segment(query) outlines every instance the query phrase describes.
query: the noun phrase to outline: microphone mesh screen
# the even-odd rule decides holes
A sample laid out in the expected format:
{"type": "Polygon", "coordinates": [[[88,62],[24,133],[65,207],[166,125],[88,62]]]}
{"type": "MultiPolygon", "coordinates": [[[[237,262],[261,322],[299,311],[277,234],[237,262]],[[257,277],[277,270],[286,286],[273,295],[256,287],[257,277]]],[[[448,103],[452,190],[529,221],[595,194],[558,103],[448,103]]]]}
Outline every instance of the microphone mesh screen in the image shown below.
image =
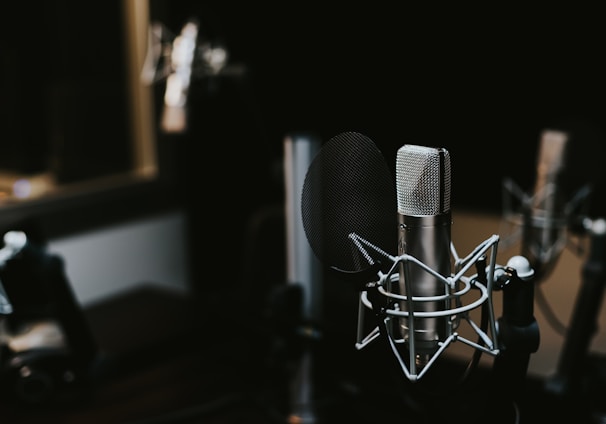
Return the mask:
{"type": "Polygon", "coordinates": [[[397,246],[397,216],[396,212],[394,179],[380,151],[368,137],[355,132],[345,132],[334,137],[324,144],[308,168],[302,191],[301,209],[304,229],[311,248],[319,259],[326,265],[346,271],[360,271],[370,267],[372,261],[379,260],[382,256],[372,249],[360,250],[352,239],[352,235],[359,237],[389,253],[395,253],[397,246]]]}
{"type": "Polygon", "coordinates": [[[397,151],[396,175],[398,212],[403,215],[416,216],[431,216],[450,211],[451,175],[450,156],[448,151],[442,148],[435,148],[413,145],[404,145],[397,151]]]}

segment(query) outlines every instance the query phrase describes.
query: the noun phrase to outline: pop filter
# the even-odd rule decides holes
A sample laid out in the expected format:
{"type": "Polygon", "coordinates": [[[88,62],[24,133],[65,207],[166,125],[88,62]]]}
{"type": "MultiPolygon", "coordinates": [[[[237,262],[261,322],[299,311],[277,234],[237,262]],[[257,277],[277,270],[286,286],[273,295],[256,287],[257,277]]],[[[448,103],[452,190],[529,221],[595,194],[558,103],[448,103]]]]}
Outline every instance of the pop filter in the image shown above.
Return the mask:
{"type": "Polygon", "coordinates": [[[375,275],[385,251],[390,252],[395,250],[397,245],[397,225],[395,183],[382,154],[373,141],[364,135],[354,132],[344,132],[334,137],[324,144],[309,166],[303,186],[301,203],[303,226],[308,240],[312,249],[321,262],[340,272],[344,276],[359,276],[363,282],[367,282],[366,274],[375,275]]]}

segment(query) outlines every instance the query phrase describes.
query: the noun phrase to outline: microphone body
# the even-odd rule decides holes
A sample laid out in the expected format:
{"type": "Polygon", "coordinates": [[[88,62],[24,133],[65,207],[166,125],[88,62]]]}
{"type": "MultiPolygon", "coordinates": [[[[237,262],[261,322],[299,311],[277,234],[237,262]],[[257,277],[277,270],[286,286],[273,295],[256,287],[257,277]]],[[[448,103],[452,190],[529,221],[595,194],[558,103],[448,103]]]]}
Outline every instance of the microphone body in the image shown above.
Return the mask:
{"type": "MultiPolygon", "coordinates": [[[[398,150],[396,171],[398,208],[398,255],[406,254],[412,256],[445,278],[451,274],[451,261],[450,158],[448,151],[442,148],[433,148],[411,145],[404,145],[398,150]]],[[[412,312],[433,312],[449,309],[449,301],[445,296],[448,289],[444,282],[416,264],[405,264],[401,261],[399,272],[399,287],[401,294],[406,294],[407,300],[400,302],[400,309],[410,312],[410,305],[414,304],[412,312]],[[441,299],[430,300],[438,295],[441,299]],[[411,296],[415,301],[409,303],[411,296]]],[[[411,322],[410,316],[400,319],[400,327],[403,339],[409,346],[414,343],[417,363],[422,366],[439,347],[439,342],[450,335],[451,329],[447,318],[443,316],[416,318],[411,322]]]]}

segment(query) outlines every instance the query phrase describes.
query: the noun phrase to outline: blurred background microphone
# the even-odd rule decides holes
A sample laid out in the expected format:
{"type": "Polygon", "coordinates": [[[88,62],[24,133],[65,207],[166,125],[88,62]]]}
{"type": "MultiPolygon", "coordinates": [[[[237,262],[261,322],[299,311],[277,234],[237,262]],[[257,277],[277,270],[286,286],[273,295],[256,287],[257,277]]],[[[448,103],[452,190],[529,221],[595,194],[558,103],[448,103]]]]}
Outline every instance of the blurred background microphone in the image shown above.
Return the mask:
{"type": "Polygon", "coordinates": [[[606,147],[602,132],[594,125],[587,121],[570,118],[541,130],[537,154],[536,178],[532,195],[527,195],[509,179],[504,181],[504,217],[517,228],[508,241],[520,242],[520,250],[531,262],[536,274],[536,302],[548,324],[563,338],[556,369],[545,380],[545,389],[548,394],[558,396],[558,402],[570,401],[576,410],[601,411],[602,419],[606,410],[601,399],[593,393],[602,393],[606,379],[602,370],[604,362],[591,352],[591,341],[598,329],[599,310],[603,299],[604,277],[604,212],[604,167],[602,163],[606,147]],[[557,272],[557,266],[566,248],[585,263],[578,270],[579,278],[564,283],[573,284],[577,293],[575,302],[566,301],[573,305],[568,321],[562,318],[567,315],[563,310],[552,308],[552,296],[559,295],[555,290],[547,294],[545,282],[566,278],[566,272],[557,272]],[[513,208],[513,200],[518,200],[521,206],[513,208]]]}
{"type": "Polygon", "coordinates": [[[152,22],[149,27],[147,52],[141,75],[142,82],[149,85],[165,81],[160,127],[163,132],[177,134],[186,132],[188,128],[188,105],[193,83],[197,80],[206,79],[209,83],[208,89],[215,89],[215,80],[221,77],[243,77],[246,71],[243,65],[229,63],[229,52],[224,43],[217,38],[210,38],[201,22],[196,18],[191,18],[186,21],[177,35],[173,34],[166,26],[159,22],[152,22]]]}
{"type": "Polygon", "coordinates": [[[540,131],[536,157],[536,173],[534,185],[529,194],[516,184],[512,178],[505,178],[503,182],[503,222],[508,224],[513,231],[503,239],[502,245],[506,248],[519,243],[520,251],[530,262],[535,272],[535,280],[538,285],[550,277],[564,249],[569,248],[579,256],[585,253],[583,218],[602,216],[604,211],[603,202],[595,195],[597,187],[603,185],[603,166],[600,162],[605,150],[602,134],[592,124],[578,119],[571,118],[549,125],[540,131]]]}
{"type": "MultiPolygon", "coordinates": [[[[550,300],[543,290],[543,284],[551,278],[555,278],[554,271],[564,250],[567,249],[580,258],[587,250],[587,240],[583,223],[584,219],[601,212],[600,200],[594,195],[601,184],[602,166],[599,162],[604,150],[601,134],[591,123],[571,118],[548,126],[540,132],[537,152],[535,181],[531,193],[527,194],[510,177],[503,180],[503,226],[509,226],[510,234],[503,237],[504,250],[518,244],[521,255],[529,260],[535,272],[536,302],[551,327],[560,335],[566,335],[568,325],[562,321],[561,314],[553,310],[550,300]]],[[[507,234],[506,230],[502,228],[501,234],[507,234]]]]}
{"type": "Polygon", "coordinates": [[[299,132],[288,134],[284,141],[285,213],[286,235],[286,275],[288,284],[299,291],[301,308],[299,324],[295,330],[297,334],[303,341],[290,384],[290,409],[287,421],[292,424],[315,424],[319,419],[316,402],[314,343],[319,337],[322,318],[322,274],[320,264],[310,247],[305,236],[301,216],[301,194],[307,168],[321,147],[321,139],[312,133],[299,132]]]}
{"type": "MultiPolygon", "coordinates": [[[[584,184],[573,193],[569,179],[568,164],[571,146],[571,135],[564,130],[547,128],[541,132],[538,147],[535,182],[531,194],[526,194],[510,177],[504,180],[503,191],[504,219],[513,225],[514,232],[503,241],[505,245],[520,242],[520,253],[528,259],[535,272],[536,283],[541,283],[550,276],[564,248],[575,245],[570,238],[572,226],[579,218],[586,215],[588,198],[592,187],[588,184],[584,184]]],[[[582,246],[578,243],[576,251],[581,252],[582,246]]]]}
{"type": "Polygon", "coordinates": [[[167,132],[182,132],[186,127],[186,111],[185,107],[190,86],[192,73],[197,47],[197,43],[199,24],[193,20],[186,23],[183,27],[179,35],[175,37],[172,43],[172,48],[170,56],[170,71],[166,80],[166,87],[164,97],[164,105],[161,123],[162,129],[167,132]]]}
{"type": "MultiPolygon", "coordinates": [[[[444,277],[451,275],[451,211],[450,207],[451,181],[450,155],[446,149],[404,144],[397,152],[396,175],[396,186],[398,210],[398,255],[407,254],[413,256],[444,277]]],[[[404,263],[399,263],[399,278],[400,292],[410,297],[428,298],[435,296],[443,296],[443,300],[415,302],[415,312],[434,312],[450,309],[446,297],[446,285],[431,274],[419,267],[410,267],[410,271],[405,276],[404,263]]],[[[420,319],[413,323],[414,334],[410,334],[411,326],[408,318],[401,318],[400,323],[403,338],[409,344],[414,343],[416,347],[418,366],[425,365],[429,359],[439,349],[439,342],[446,339],[450,334],[446,316],[432,318],[420,319]]],[[[399,303],[402,310],[409,310],[406,300],[399,303]]]]}
{"type": "Polygon", "coordinates": [[[549,275],[566,243],[566,230],[567,224],[565,199],[560,184],[565,166],[567,144],[569,140],[568,135],[562,131],[546,129],[541,134],[536,172],[536,178],[533,195],[530,200],[530,207],[523,215],[522,239],[521,254],[529,260],[534,270],[538,282],[549,275]]]}

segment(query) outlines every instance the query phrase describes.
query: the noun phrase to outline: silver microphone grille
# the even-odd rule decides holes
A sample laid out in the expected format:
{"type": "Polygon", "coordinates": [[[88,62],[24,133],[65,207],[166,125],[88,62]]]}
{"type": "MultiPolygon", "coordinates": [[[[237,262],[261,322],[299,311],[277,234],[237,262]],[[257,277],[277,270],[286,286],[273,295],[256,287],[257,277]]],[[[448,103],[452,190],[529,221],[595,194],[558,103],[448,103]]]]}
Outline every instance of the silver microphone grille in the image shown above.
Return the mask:
{"type": "Polygon", "coordinates": [[[534,207],[542,209],[549,198],[548,192],[542,193],[548,189],[548,185],[552,185],[558,183],[563,174],[566,163],[565,162],[569,138],[567,133],[559,130],[544,130],[541,134],[537,163],[537,174],[535,184],[535,192],[534,207]]]}
{"type": "Polygon", "coordinates": [[[450,211],[451,193],[451,169],[449,152],[445,149],[406,144],[401,147],[397,153],[396,173],[398,213],[404,215],[427,216],[438,215],[450,211]]]}

